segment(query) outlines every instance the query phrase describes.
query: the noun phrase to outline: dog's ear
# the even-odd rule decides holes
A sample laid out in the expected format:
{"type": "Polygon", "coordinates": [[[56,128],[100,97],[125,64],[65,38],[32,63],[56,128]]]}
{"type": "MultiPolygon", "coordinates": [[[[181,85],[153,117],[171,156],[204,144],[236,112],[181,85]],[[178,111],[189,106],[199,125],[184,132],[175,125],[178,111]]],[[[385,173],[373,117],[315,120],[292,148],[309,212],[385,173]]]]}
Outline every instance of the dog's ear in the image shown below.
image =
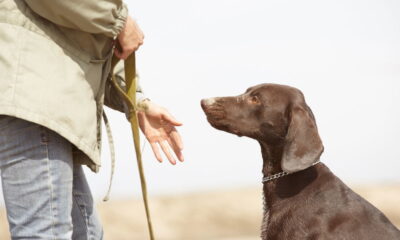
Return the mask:
{"type": "Polygon", "coordinates": [[[308,106],[297,106],[290,107],[289,125],[285,141],[285,143],[281,165],[282,170],[289,173],[296,172],[307,168],[319,160],[319,158],[323,151],[323,145],[318,133],[314,117],[308,106]]]}

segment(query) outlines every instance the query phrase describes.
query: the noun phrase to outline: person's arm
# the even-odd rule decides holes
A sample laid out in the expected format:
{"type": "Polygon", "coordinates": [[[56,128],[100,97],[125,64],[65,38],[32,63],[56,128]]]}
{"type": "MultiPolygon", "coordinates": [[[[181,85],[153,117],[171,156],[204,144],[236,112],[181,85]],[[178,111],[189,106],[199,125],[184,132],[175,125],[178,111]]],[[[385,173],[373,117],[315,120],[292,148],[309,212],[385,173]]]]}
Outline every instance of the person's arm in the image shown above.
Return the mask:
{"type": "MultiPolygon", "coordinates": [[[[104,105],[113,109],[119,111],[123,113],[125,112],[126,113],[127,108],[124,104],[124,100],[120,93],[111,82],[111,78],[106,81],[105,92],[104,105]]],[[[114,75],[116,80],[121,87],[125,92],[126,88],[126,84],[124,76],[124,65],[123,61],[121,61],[115,66],[114,71],[114,75]]],[[[136,91],[136,102],[138,103],[142,102],[146,98],[140,84],[139,80],[136,85],[137,86],[136,91]]],[[[137,76],[136,79],[140,79],[137,76]]]]}
{"type": "MultiPolygon", "coordinates": [[[[176,128],[177,127],[183,125],[178,121],[169,113],[167,109],[156,104],[146,98],[139,84],[137,84],[136,95],[137,103],[144,106],[141,111],[138,111],[139,124],[143,133],[150,144],[156,159],[160,162],[164,161],[161,153],[162,151],[171,164],[176,165],[176,159],[183,162],[184,158],[182,153],[183,143],[180,135],[176,128]]],[[[128,109],[124,104],[124,100],[109,79],[106,84],[105,97],[105,105],[113,109],[121,112],[125,112],[127,118],[129,118],[129,113],[127,113],[128,109]]],[[[124,63],[120,62],[114,67],[114,73],[117,81],[123,90],[125,90],[126,84],[124,77],[124,63]]]]}
{"type": "Polygon", "coordinates": [[[126,6],[122,0],[24,0],[30,8],[39,15],[56,24],[65,27],[75,29],[94,34],[103,34],[112,38],[117,36],[123,30],[128,15],[128,11],[126,6]]]}
{"type": "Polygon", "coordinates": [[[28,6],[39,15],[56,24],[65,27],[75,29],[94,34],[102,34],[112,38],[117,37],[122,49],[115,49],[115,55],[121,59],[125,59],[142,45],[144,36],[142,31],[133,19],[128,16],[128,11],[126,6],[122,0],[36,0],[25,0],[28,6]]]}

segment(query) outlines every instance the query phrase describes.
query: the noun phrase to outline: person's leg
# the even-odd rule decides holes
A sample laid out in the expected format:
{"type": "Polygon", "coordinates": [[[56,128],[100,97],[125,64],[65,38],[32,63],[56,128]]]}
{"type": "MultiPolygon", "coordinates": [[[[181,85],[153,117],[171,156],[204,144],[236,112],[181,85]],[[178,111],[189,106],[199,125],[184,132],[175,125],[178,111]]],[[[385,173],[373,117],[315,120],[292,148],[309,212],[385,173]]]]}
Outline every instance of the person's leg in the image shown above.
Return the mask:
{"type": "Polygon", "coordinates": [[[72,211],[73,227],[73,233],[72,240],[99,240],[103,239],[103,231],[98,217],[96,213],[92,196],[81,165],[77,164],[74,164],[74,169],[73,176],[74,174],[73,187],[73,207],[72,211]]]}
{"type": "Polygon", "coordinates": [[[0,167],[3,192],[12,239],[48,239],[67,240],[71,239],[73,229],[71,216],[72,206],[73,166],[71,144],[58,134],[42,126],[17,118],[6,116],[0,116],[0,167]]]}

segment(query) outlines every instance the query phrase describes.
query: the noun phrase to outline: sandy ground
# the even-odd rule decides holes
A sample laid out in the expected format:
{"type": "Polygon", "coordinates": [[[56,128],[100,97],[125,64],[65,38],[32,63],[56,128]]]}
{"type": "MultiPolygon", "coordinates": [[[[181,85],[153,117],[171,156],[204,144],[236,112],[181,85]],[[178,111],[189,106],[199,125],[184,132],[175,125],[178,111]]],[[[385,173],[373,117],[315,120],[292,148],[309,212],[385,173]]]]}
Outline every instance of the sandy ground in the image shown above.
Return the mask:
{"type": "MultiPolygon", "coordinates": [[[[260,188],[243,189],[196,193],[174,196],[150,197],[153,222],[157,240],[258,240],[262,209],[261,193],[260,188]]],[[[138,198],[129,200],[112,200],[108,202],[98,204],[98,210],[104,226],[106,240],[144,240],[148,239],[143,207],[142,203],[138,198]]],[[[357,186],[352,188],[386,214],[389,219],[400,228],[400,185],[385,185],[383,186],[357,186]]],[[[9,239],[4,208],[0,212],[0,240],[9,239]]]]}

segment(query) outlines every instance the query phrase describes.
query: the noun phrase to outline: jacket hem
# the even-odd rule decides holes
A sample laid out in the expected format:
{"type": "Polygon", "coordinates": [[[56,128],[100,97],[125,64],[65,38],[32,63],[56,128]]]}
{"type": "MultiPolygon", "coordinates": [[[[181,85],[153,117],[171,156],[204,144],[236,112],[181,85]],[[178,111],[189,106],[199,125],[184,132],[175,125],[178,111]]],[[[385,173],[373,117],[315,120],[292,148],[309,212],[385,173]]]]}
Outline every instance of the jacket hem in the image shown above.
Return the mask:
{"type": "Polygon", "coordinates": [[[50,118],[23,108],[10,105],[0,105],[0,115],[7,115],[15,117],[38,124],[48,128],[56,132],[69,141],[87,156],[91,162],[86,164],[93,172],[98,172],[101,165],[100,162],[100,154],[98,149],[90,147],[90,145],[72,133],[72,130],[64,127],[60,124],[50,118]]]}

